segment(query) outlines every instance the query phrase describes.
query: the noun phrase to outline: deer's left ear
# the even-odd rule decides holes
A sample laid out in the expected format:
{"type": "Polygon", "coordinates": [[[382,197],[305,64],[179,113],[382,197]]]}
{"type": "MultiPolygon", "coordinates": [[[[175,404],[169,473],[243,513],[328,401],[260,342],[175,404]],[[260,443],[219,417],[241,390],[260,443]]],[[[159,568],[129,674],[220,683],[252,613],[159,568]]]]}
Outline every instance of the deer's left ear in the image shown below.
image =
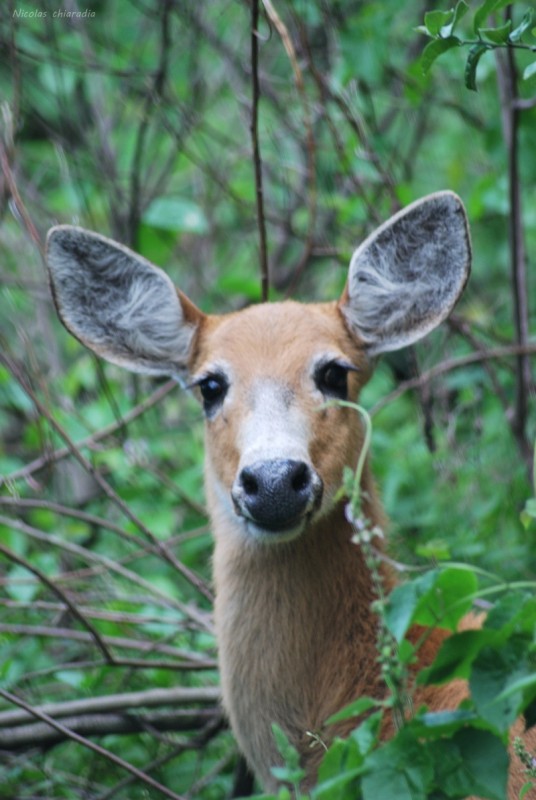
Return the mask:
{"type": "Polygon", "coordinates": [[[365,343],[371,355],[398,349],[419,340],[444,320],[450,313],[462,292],[469,276],[471,260],[471,249],[467,218],[461,201],[453,192],[440,192],[421,199],[395,215],[372,234],[355,252],[351,260],[346,288],[339,305],[351,330],[365,343]]]}

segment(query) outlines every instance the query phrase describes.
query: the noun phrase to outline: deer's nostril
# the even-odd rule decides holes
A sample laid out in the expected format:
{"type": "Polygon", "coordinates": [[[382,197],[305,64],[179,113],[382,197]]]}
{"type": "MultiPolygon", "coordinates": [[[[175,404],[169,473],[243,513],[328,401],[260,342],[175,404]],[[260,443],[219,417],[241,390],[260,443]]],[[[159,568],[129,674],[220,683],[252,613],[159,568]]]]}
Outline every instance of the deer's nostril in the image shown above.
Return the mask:
{"type": "Polygon", "coordinates": [[[304,462],[297,464],[297,465],[291,478],[291,487],[296,493],[302,492],[309,487],[311,477],[309,468],[304,462]]]}
{"type": "Polygon", "coordinates": [[[259,490],[259,485],[258,481],[253,473],[245,469],[241,473],[241,480],[242,486],[246,494],[252,496],[257,494],[259,490]]]}

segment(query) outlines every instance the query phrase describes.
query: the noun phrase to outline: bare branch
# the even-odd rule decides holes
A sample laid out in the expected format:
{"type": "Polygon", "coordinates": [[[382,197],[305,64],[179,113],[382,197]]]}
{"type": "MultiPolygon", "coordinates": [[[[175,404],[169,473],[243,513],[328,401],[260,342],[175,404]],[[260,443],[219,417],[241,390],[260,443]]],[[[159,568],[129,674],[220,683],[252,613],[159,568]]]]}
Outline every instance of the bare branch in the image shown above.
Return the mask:
{"type": "Polygon", "coordinates": [[[113,753],[98,745],[58,722],[48,715],[39,711],[8,691],[0,688],[0,695],[7,701],[23,709],[52,728],[64,738],[75,741],[132,774],[147,785],[160,792],[172,800],[185,800],[185,798],[171,791],[150,776],[143,772],[113,753]]]}
{"type": "MultiPolygon", "coordinates": [[[[517,343],[522,347],[526,346],[529,340],[529,319],[526,252],[524,239],[521,184],[521,175],[519,165],[519,127],[521,110],[518,105],[518,79],[513,48],[507,48],[505,53],[496,50],[497,72],[503,124],[503,133],[508,157],[509,212],[508,218],[510,249],[510,264],[515,324],[517,343]]],[[[513,429],[523,458],[530,470],[532,463],[532,449],[526,432],[529,394],[532,379],[530,363],[527,352],[520,351],[516,363],[516,403],[513,429]]],[[[511,7],[505,11],[507,18],[511,18],[511,7]]]]}
{"type": "MultiPolygon", "coordinates": [[[[142,653],[160,653],[174,656],[178,661],[159,661],[115,657],[111,652],[106,657],[106,663],[115,666],[129,666],[141,668],[157,668],[176,670],[211,670],[217,668],[217,662],[194,652],[188,652],[159,642],[103,635],[99,635],[98,639],[107,652],[112,648],[133,650],[142,653]]],[[[91,643],[94,639],[90,633],[69,628],[61,628],[44,626],[4,623],[0,623],[0,633],[5,633],[31,637],[48,637],[87,643],[91,643]]]]}
{"type": "Polygon", "coordinates": [[[415,378],[403,382],[393,391],[377,402],[371,410],[371,415],[375,415],[391,402],[409,390],[422,386],[440,375],[469,365],[487,360],[505,358],[519,355],[521,353],[529,355],[536,353],[536,343],[530,343],[524,346],[517,345],[501,347],[469,354],[465,356],[450,359],[436,365],[415,378]]]}
{"type": "Polygon", "coordinates": [[[47,721],[0,730],[0,750],[14,751],[21,748],[26,749],[32,747],[49,747],[71,738],[70,733],[75,732],[82,736],[103,736],[113,734],[129,734],[146,731],[150,729],[161,732],[173,732],[197,730],[205,726],[207,722],[221,719],[221,712],[219,708],[207,709],[183,710],[140,713],[120,713],[90,714],[64,718],[62,727],[52,727],[47,721]],[[70,734],[62,730],[63,726],[69,730],[70,734]]]}
{"type": "MultiPolygon", "coordinates": [[[[213,705],[220,702],[220,691],[218,687],[174,687],[169,689],[151,689],[144,691],[115,694],[58,703],[48,703],[35,707],[36,710],[57,718],[97,713],[103,714],[115,711],[127,712],[132,709],[139,710],[143,708],[156,708],[164,706],[170,706],[174,707],[192,704],[213,705]]],[[[21,708],[15,710],[0,712],[0,728],[12,727],[25,724],[34,719],[34,715],[26,710],[21,708]]]]}
{"type": "MultiPolygon", "coordinates": [[[[141,403],[137,405],[126,414],[121,419],[105,427],[76,443],[76,447],[80,450],[86,447],[90,449],[103,440],[111,436],[120,429],[139,417],[159,402],[178,386],[175,381],[169,380],[158,388],[141,403]]],[[[24,467],[7,475],[0,475],[0,487],[4,484],[11,484],[20,479],[25,479],[49,465],[72,455],[71,449],[65,446],[54,451],[47,453],[31,462],[24,467]]]]}
{"type": "Polygon", "coordinates": [[[259,0],[252,0],[251,9],[251,62],[252,84],[252,102],[250,126],[256,193],[257,222],[259,233],[259,249],[261,272],[261,298],[263,302],[268,301],[269,291],[269,279],[267,245],[266,226],[264,212],[264,203],[262,169],[258,128],[258,110],[260,94],[258,67],[258,50],[259,0]]]}
{"type": "Polygon", "coordinates": [[[88,459],[83,455],[64,429],[39,399],[26,378],[20,366],[6,353],[0,353],[0,362],[9,370],[32,401],[39,412],[66,443],[71,453],[82,466],[93,478],[108,498],[121,510],[125,517],[135,525],[151,543],[155,547],[157,552],[197,589],[204,596],[212,602],[213,595],[204,581],[181,562],[169,550],[132,511],[128,504],[121,498],[88,459]]]}

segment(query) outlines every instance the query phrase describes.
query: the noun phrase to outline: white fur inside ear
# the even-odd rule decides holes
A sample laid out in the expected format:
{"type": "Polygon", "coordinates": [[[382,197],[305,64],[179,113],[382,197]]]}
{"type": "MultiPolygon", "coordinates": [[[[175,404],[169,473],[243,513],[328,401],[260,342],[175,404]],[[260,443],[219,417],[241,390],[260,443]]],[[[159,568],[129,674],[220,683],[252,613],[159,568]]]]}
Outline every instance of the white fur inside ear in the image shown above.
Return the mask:
{"type": "Polygon", "coordinates": [[[47,240],[46,258],[53,294],[61,319],[69,330],[88,347],[110,361],[138,372],[181,376],[186,368],[195,327],[186,323],[177,292],[169,278],[164,272],[125,247],[104,237],[74,226],[58,226],[50,231],[47,240]]]}
{"type": "Polygon", "coordinates": [[[401,348],[422,338],[446,318],[459,298],[469,276],[471,257],[471,249],[466,215],[460,199],[453,192],[440,192],[422,199],[395,215],[370,236],[354,253],[349,270],[346,301],[340,307],[350,327],[365,343],[371,355],[401,348]]]}

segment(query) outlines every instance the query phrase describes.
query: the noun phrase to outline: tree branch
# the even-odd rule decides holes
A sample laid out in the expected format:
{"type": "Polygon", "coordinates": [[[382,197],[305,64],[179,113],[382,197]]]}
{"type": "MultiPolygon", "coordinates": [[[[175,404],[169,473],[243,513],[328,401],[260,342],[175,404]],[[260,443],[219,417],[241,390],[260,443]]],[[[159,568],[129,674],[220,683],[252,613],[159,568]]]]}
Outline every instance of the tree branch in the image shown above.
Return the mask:
{"type": "Polygon", "coordinates": [[[93,478],[107,497],[118,507],[126,518],[131,521],[156,549],[156,551],[203,595],[212,602],[213,596],[206,583],[197,575],[180,561],[150,530],[132,511],[128,505],[115,491],[88,459],[83,455],[64,429],[40,400],[27,379],[20,365],[6,353],[0,352],[0,361],[11,373],[31,400],[39,412],[66,443],[69,450],[75,458],[81,465],[93,478]]]}
{"type": "MultiPolygon", "coordinates": [[[[518,105],[517,73],[513,49],[509,47],[506,52],[496,51],[497,73],[503,125],[503,134],[507,151],[508,164],[509,208],[508,223],[509,227],[510,259],[516,340],[520,347],[526,346],[529,339],[529,322],[526,251],[524,241],[521,184],[519,165],[519,127],[521,111],[518,105]]],[[[527,352],[520,351],[516,363],[516,399],[513,429],[523,458],[529,469],[532,463],[531,446],[527,436],[526,429],[531,380],[531,368],[527,352]]],[[[511,7],[506,12],[507,18],[511,18],[511,7]]]]}
{"type": "Polygon", "coordinates": [[[258,128],[258,110],[260,95],[260,91],[258,67],[258,46],[259,0],[252,0],[251,11],[251,63],[252,85],[252,104],[250,126],[255,181],[257,220],[259,235],[259,249],[261,272],[261,298],[263,302],[268,301],[269,291],[269,277],[266,228],[264,209],[264,203],[262,169],[258,128]]]}
{"type": "Polygon", "coordinates": [[[453,358],[436,365],[415,378],[403,382],[394,390],[377,402],[370,411],[371,416],[376,414],[391,402],[409,390],[423,386],[434,378],[456,369],[487,360],[516,356],[522,353],[528,355],[536,353],[536,343],[529,343],[523,346],[517,345],[501,347],[481,351],[457,358],[453,358]]]}
{"type": "Polygon", "coordinates": [[[33,716],[45,723],[64,739],[69,739],[75,741],[132,774],[147,785],[160,792],[172,800],[184,800],[186,799],[168,789],[143,771],[138,769],[118,756],[70,729],[65,725],[58,722],[45,713],[39,711],[8,691],[0,688],[0,695],[7,701],[24,709],[33,716]]]}
{"type": "MultiPolygon", "coordinates": [[[[117,711],[126,712],[131,709],[150,708],[157,708],[163,706],[179,706],[191,704],[213,705],[220,702],[220,688],[212,687],[175,687],[168,689],[151,689],[144,691],[130,692],[92,697],[72,701],[49,703],[33,707],[38,711],[56,718],[92,714],[104,714],[117,711]]],[[[22,708],[15,710],[0,712],[0,728],[10,728],[30,722],[36,716],[22,708]]]]}

